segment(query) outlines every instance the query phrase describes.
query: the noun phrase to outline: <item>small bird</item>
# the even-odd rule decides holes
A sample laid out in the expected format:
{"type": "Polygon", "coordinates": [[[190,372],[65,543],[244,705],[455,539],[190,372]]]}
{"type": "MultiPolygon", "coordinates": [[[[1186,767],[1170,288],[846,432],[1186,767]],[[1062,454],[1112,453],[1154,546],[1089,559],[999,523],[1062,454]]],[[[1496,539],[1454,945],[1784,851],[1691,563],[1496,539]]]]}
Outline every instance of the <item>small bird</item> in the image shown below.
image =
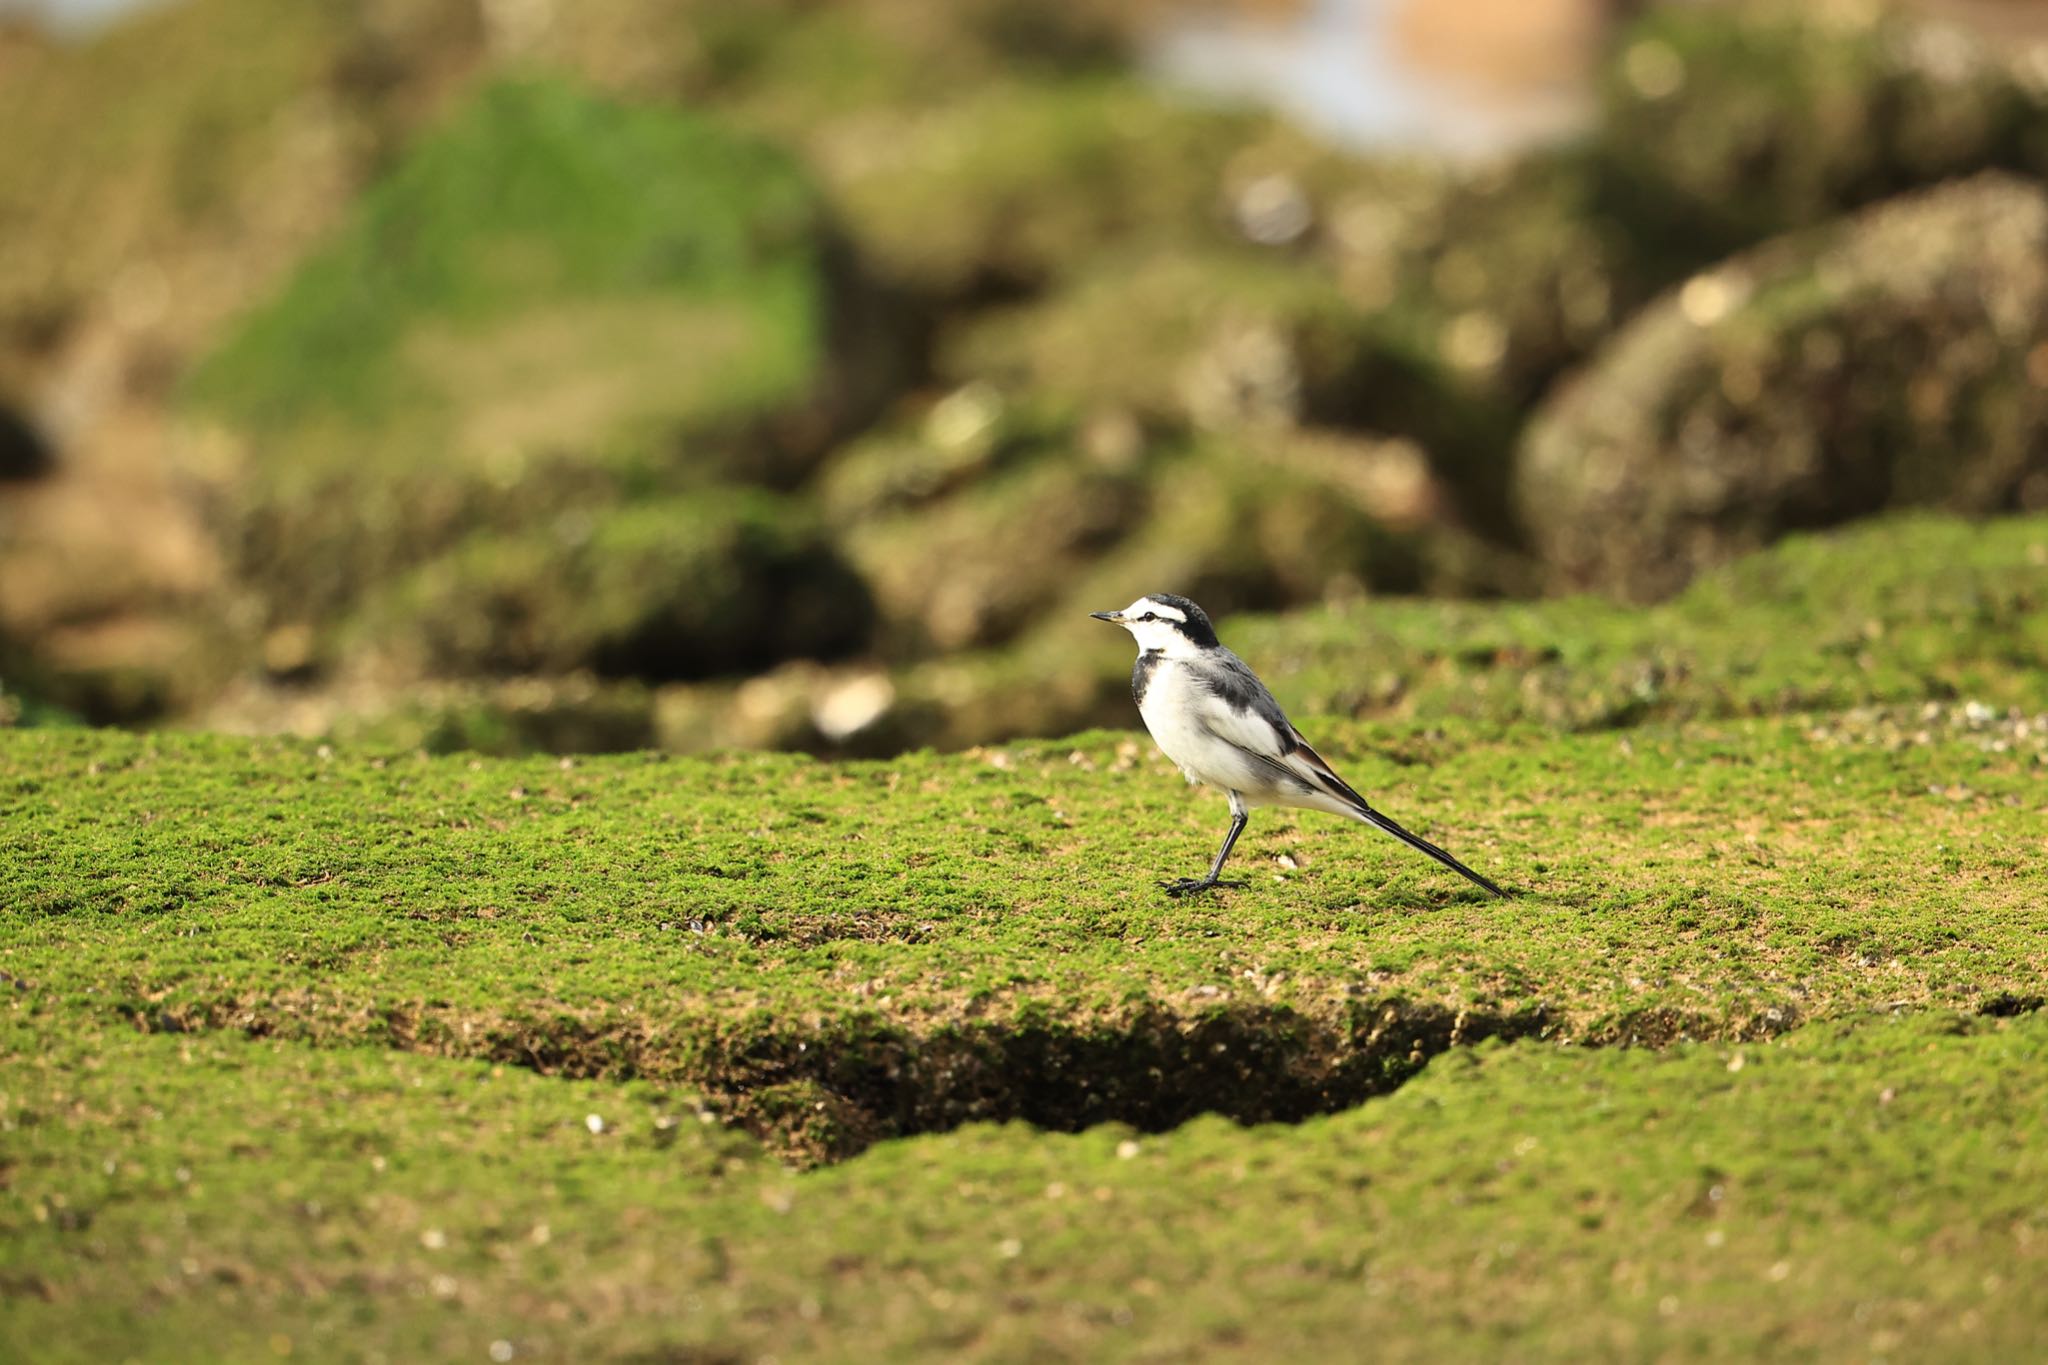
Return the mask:
{"type": "Polygon", "coordinates": [[[1295,729],[1267,688],[1240,658],[1221,644],[1206,614],[1193,601],[1173,594],[1144,595],[1125,609],[1090,614],[1129,630],[1140,650],[1132,674],[1133,694],[1143,719],[1161,751],[1179,767],[1189,782],[1221,789],[1228,800],[1233,819],[1206,877],[1161,883],[1169,894],[1176,896],[1244,883],[1221,881],[1220,873],[1254,806],[1267,805],[1313,809],[1348,816],[1378,828],[1449,867],[1496,896],[1508,896],[1500,886],[1378,811],[1340,778],[1295,729]]]}

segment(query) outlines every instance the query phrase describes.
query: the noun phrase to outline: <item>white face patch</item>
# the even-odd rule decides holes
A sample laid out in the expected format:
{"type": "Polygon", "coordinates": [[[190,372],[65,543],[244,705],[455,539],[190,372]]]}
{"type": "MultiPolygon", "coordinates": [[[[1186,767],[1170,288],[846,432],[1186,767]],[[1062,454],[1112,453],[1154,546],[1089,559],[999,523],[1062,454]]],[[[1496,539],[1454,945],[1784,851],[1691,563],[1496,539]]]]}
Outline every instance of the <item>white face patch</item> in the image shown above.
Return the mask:
{"type": "Polygon", "coordinates": [[[1124,610],[1121,623],[1130,633],[1142,652],[1159,651],[1170,657],[1194,654],[1196,650],[1179,628],[1186,620],[1186,614],[1181,609],[1148,597],[1141,597],[1124,610]]]}

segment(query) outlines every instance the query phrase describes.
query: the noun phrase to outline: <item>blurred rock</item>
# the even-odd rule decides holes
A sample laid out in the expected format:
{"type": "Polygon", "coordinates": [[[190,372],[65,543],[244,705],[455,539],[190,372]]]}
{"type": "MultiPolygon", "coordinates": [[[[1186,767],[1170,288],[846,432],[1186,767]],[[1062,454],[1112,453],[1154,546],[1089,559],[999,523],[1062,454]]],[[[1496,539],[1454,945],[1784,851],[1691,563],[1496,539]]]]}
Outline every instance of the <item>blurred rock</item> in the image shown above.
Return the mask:
{"type": "Polygon", "coordinates": [[[280,9],[264,0],[186,0],[136,13],[90,41],[35,49],[0,85],[0,218],[9,248],[0,255],[0,355],[47,355],[76,325],[116,322],[140,350],[124,363],[137,382],[161,384],[171,365],[262,290],[334,221],[380,156],[434,107],[473,42],[462,31],[470,0],[375,0],[280,9]]]}
{"type": "Polygon", "coordinates": [[[1764,238],[1912,188],[1981,169],[2048,167],[2048,90],[2039,77],[2039,60],[2022,48],[1987,48],[1961,29],[1867,2],[1792,5],[1745,0],[1732,4],[1657,4],[1624,34],[1603,78],[1604,114],[1596,142],[1609,210],[1625,222],[1646,253],[1683,272],[1764,238]]]}
{"type": "Polygon", "coordinates": [[[1620,0],[1413,0],[1398,0],[1388,21],[1396,48],[1407,64],[1423,76],[1446,83],[1477,104],[1512,103],[1542,92],[1574,92],[1588,77],[1620,0]]]}
{"type": "Polygon", "coordinates": [[[1506,542],[1514,538],[1508,491],[1513,444],[1524,411],[1557,375],[1589,353],[1628,309],[1652,296],[1659,285],[1597,203],[1597,180],[1581,155],[1546,152],[1507,166],[1453,174],[1339,157],[1316,166],[1301,193],[1316,230],[1298,251],[1259,250],[1245,244],[1100,251],[1070,281],[1021,306],[985,312],[955,328],[937,363],[948,376],[991,382],[1008,394],[1081,412],[1122,411],[1148,423],[1208,429],[1305,425],[1411,438],[1421,445],[1461,518],[1506,542]]]}
{"type": "Polygon", "coordinates": [[[151,720],[202,699],[234,666],[238,651],[232,605],[225,599],[214,549],[181,505],[162,462],[163,422],[150,406],[130,398],[116,404],[85,427],[57,460],[49,453],[41,477],[0,484],[0,632],[16,639],[21,657],[38,676],[37,694],[99,724],[151,720]]]}
{"type": "Polygon", "coordinates": [[[733,479],[779,485],[798,479],[841,429],[864,415],[885,388],[892,350],[807,178],[782,154],[692,115],[612,104],[551,82],[490,86],[364,197],[346,229],[201,364],[187,389],[197,423],[186,464],[205,484],[232,563],[266,601],[269,624],[330,621],[375,585],[480,533],[539,547],[544,527],[578,507],[595,519],[620,500],[733,479]]]}
{"type": "Polygon", "coordinates": [[[1344,415],[1357,406],[1377,344],[1368,319],[1334,292],[1323,272],[1296,262],[1241,249],[1147,253],[1134,259],[1110,254],[1069,287],[1025,307],[995,312],[965,331],[958,346],[940,359],[943,368],[1071,413],[1123,411],[1144,422],[1180,427],[1283,426],[1344,415]]]}
{"type": "Polygon", "coordinates": [[[1895,506],[1934,506],[1977,512],[2048,505],[2048,194],[2032,182],[1993,174],[1882,204],[1837,224],[1767,244],[1696,277],[1646,310],[1537,413],[1527,432],[1516,477],[1520,508],[1557,589],[1593,587],[1639,601],[1664,597],[1701,570],[1799,528],[1826,526],[1895,506]]]}
{"type": "Polygon", "coordinates": [[[1280,608],[1366,593],[1498,591],[1502,583],[1491,558],[1447,513],[1447,496],[1416,447],[1407,442],[1280,430],[1219,433],[1158,456],[1147,468],[1147,513],[1113,549],[1099,556],[1044,619],[1043,630],[1062,631],[1070,617],[1151,591],[1183,592],[1217,613],[1280,608]]]}
{"type": "Polygon", "coordinates": [[[236,734],[287,734],[359,746],[444,753],[462,751],[497,754],[614,752],[652,747],[655,742],[655,692],[639,682],[602,680],[585,673],[545,678],[529,677],[489,680],[407,680],[404,686],[362,675],[313,687],[278,686],[244,678],[233,683],[195,721],[207,729],[236,734]]]}
{"type": "Polygon", "coordinates": [[[332,226],[378,160],[432,111],[462,62],[460,20],[469,0],[378,0],[280,9],[262,0],[189,0],[139,11],[92,39],[5,50],[0,67],[0,384],[34,440],[0,436],[0,460],[13,475],[40,470],[47,476],[0,490],[0,624],[32,659],[46,696],[97,722],[137,721],[180,710],[209,695],[244,655],[240,615],[200,523],[167,465],[164,406],[190,357],[332,226]]]}
{"type": "Polygon", "coordinates": [[[844,524],[922,506],[987,476],[1021,456],[1066,438],[1069,427],[1026,404],[1013,403],[991,384],[971,382],[947,392],[921,412],[905,412],[893,423],[848,442],[825,466],[812,490],[835,523],[844,524]]]}
{"type": "Polygon", "coordinates": [[[1030,292],[1073,272],[1105,247],[1219,242],[1236,235],[1231,202],[1235,187],[1293,163],[1333,159],[1264,115],[1179,106],[1131,79],[1103,77],[1036,84],[1000,84],[915,116],[890,116],[848,135],[842,146],[812,152],[861,243],[883,271],[928,299],[954,304],[1030,292]]]}
{"type": "Polygon", "coordinates": [[[45,438],[20,414],[0,405],[0,483],[24,481],[40,478],[50,473],[54,463],[53,456],[45,438]]]}
{"type": "Polygon", "coordinates": [[[512,61],[546,60],[619,92],[737,107],[791,137],[824,116],[857,108],[928,103],[999,80],[1092,71],[1119,64],[1148,3],[1090,0],[1049,7],[1031,0],[955,0],[940,6],[917,0],[754,0],[740,6],[721,0],[610,0],[600,5],[563,0],[498,0],[485,5],[495,56],[512,61]]]}
{"type": "Polygon", "coordinates": [[[1116,542],[1144,514],[1145,483],[1135,472],[1107,470],[1074,453],[1047,453],[1020,461],[928,506],[867,521],[847,533],[848,553],[873,588],[889,634],[884,638],[892,655],[902,657],[994,643],[1013,637],[1066,588],[1091,559],[1116,542]]]}
{"type": "Polygon", "coordinates": [[[789,658],[836,658],[865,646],[874,612],[865,586],[796,507],[759,490],[705,490],[687,496],[636,502],[587,517],[572,513],[537,531],[477,533],[403,579],[370,606],[357,624],[355,649],[391,659],[404,675],[568,674],[576,671],[656,681],[744,673],[789,658]]]}

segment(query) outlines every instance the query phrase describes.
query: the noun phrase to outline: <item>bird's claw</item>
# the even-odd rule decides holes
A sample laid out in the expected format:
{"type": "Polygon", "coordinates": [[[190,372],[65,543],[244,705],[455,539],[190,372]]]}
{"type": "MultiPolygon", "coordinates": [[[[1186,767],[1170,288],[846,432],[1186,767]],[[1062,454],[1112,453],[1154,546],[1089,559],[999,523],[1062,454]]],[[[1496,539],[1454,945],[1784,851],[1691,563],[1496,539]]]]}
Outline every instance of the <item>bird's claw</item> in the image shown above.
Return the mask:
{"type": "Polygon", "coordinates": [[[1159,884],[1169,896],[1177,897],[1217,888],[1239,888],[1247,884],[1240,880],[1228,880],[1212,878],[1183,878],[1159,884]]]}

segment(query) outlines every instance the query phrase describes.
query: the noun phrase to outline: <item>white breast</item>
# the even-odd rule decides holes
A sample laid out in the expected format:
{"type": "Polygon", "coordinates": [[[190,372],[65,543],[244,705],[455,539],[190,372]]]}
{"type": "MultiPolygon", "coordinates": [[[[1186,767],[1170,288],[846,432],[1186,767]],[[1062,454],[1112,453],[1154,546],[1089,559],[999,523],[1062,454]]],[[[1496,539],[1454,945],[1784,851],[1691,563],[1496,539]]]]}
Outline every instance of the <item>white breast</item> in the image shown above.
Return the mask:
{"type": "Polygon", "coordinates": [[[1140,710],[1141,717],[1160,750],[1178,766],[1190,783],[1204,784],[1227,790],[1251,790],[1264,785],[1240,751],[1219,739],[1200,723],[1205,699],[1183,663],[1168,658],[1158,665],[1148,683],[1140,710]]]}

